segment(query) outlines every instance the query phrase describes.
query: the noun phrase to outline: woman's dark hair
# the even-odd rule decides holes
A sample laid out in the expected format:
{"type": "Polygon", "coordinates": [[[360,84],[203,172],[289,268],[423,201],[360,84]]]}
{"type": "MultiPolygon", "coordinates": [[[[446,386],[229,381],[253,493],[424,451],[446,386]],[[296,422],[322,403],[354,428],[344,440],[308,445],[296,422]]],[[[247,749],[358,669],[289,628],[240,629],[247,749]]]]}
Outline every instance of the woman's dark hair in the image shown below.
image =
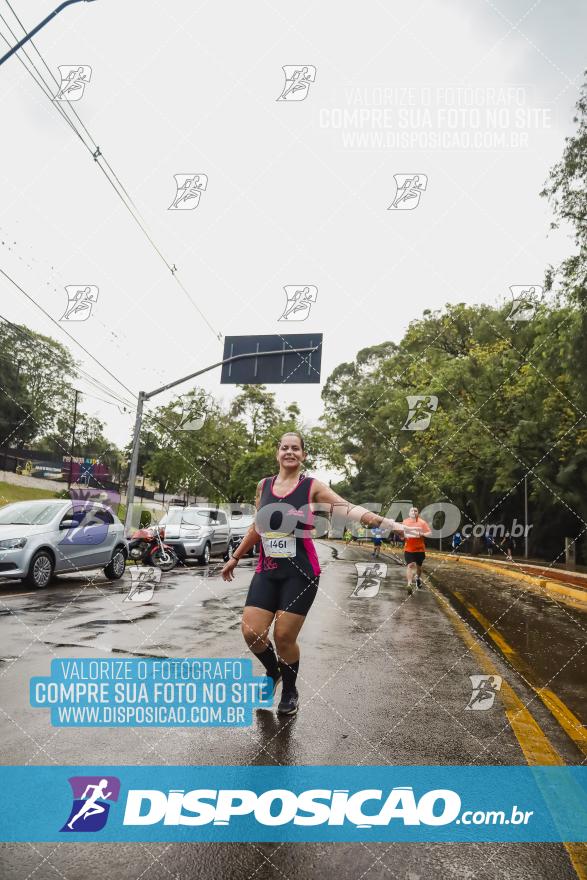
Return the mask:
{"type": "Polygon", "coordinates": [[[293,430],[291,431],[287,431],[282,434],[278,442],[278,449],[281,444],[283,437],[291,435],[298,437],[302,450],[305,451],[305,447],[304,440],[302,436],[298,431],[293,430]]]}

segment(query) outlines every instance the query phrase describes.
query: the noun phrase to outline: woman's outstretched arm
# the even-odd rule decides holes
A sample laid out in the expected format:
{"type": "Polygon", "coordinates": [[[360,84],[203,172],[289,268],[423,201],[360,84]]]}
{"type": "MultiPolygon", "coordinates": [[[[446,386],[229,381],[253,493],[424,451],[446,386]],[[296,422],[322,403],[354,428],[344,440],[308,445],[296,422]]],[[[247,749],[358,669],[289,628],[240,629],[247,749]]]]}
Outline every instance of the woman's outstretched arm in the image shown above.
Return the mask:
{"type": "Polygon", "coordinates": [[[352,504],[320,481],[314,479],[310,501],[331,506],[331,512],[334,510],[345,515],[347,521],[359,522],[363,525],[370,527],[380,526],[384,529],[402,533],[406,531],[402,523],[382,516],[359,505],[352,504]]]}

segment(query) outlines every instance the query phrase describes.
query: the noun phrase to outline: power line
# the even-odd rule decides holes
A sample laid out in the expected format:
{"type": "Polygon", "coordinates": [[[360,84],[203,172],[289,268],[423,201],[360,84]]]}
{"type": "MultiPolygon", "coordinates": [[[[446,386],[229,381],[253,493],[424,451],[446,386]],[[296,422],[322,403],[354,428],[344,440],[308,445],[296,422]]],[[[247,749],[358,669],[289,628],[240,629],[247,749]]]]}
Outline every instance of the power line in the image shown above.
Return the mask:
{"type": "MultiPolygon", "coordinates": [[[[214,328],[178,276],[175,265],[169,262],[152,237],[146,226],[139,209],[103,154],[100,148],[81,119],[75,108],[68,102],[69,109],[72,111],[89,138],[95,149],[88,145],[74,123],[65,112],[64,108],[55,101],[51,95],[50,89],[42,74],[30,56],[22,49],[35,71],[41,82],[37,80],[32,72],[20,58],[21,62],[34,81],[68,124],[92,156],[95,162],[121,201],[140,228],[152,247],[169,270],[182,291],[217,339],[222,339],[222,334],[214,328]],[[99,159],[102,159],[116,183],[112,179],[99,159]]],[[[58,87],[59,83],[36,46],[31,39],[31,44],[58,87]]],[[[27,30],[8,0],[5,1],[25,34],[27,30]]],[[[13,38],[18,38],[4,17],[0,15],[13,38]]],[[[2,35],[7,45],[11,45],[7,39],[2,35]]]]}
{"type": "MultiPolygon", "coordinates": [[[[25,69],[31,76],[35,82],[37,84],[50,100],[52,100],[52,96],[50,92],[45,90],[47,85],[40,75],[32,60],[23,47],[22,52],[40,77],[40,81],[38,81],[32,71],[29,69],[19,53],[16,54],[16,57],[25,69]]],[[[63,113],[62,108],[58,108],[67,123],[75,134],[81,139],[81,137],[68,117],[63,113]]],[[[17,38],[5,18],[0,13],[0,17],[9,30],[13,37],[17,38]]],[[[11,46],[11,44],[4,34],[0,34],[6,45],[11,46]]]]}
{"type": "MultiPolygon", "coordinates": [[[[15,324],[0,314],[0,319],[29,344],[34,349],[45,355],[49,355],[52,359],[57,360],[59,365],[69,367],[70,363],[59,357],[58,353],[49,345],[41,341],[32,331],[25,327],[15,324]]],[[[112,398],[117,402],[114,405],[120,404],[134,408],[134,403],[123,398],[98,379],[76,364],[75,369],[78,377],[89,383],[96,389],[112,398]]]]}
{"type": "Polygon", "coordinates": [[[116,376],[93,355],[63,327],[29,294],[13,279],[0,267],[0,273],[18,290],[56,326],[63,332],[89,357],[109,375],[134,398],[137,396],[116,376]]]}

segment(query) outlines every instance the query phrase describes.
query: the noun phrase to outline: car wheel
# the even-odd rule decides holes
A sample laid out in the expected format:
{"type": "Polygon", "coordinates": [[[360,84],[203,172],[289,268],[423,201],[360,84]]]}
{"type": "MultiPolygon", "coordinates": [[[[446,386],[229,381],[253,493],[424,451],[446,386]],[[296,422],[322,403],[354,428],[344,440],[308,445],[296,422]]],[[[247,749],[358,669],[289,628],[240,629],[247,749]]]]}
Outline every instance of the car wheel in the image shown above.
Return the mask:
{"type": "Polygon", "coordinates": [[[41,589],[48,586],[53,576],[54,562],[52,557],[47,551],[41,550],[34,555],[29,566],[27,576],[23,579],[23,583],[35,589],[41,589]]]}
{"type": "Polygon", "coordinates": [[[208,565],[210,561],[210,544],[206,543],[203,553],[199,556],[199,562],[204,565],[208,565]]]}
{"type": "Polygon", "coordinates": [[[104,573],[107,578],[111,580],[115,580],[119,579],[123,576],[125,569],[125,555],[121,547],[117,547],[114,551],[113,555],[109,563],[104,567],[104,573]]]}

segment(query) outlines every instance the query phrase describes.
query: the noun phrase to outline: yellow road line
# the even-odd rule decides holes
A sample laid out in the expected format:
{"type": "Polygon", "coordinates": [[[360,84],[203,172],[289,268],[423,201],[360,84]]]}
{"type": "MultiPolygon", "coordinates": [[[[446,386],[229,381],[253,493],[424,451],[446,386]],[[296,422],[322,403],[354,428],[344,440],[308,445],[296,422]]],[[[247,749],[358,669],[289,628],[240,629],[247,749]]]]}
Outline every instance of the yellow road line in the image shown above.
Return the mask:
{"type": "MultiPolygon", "coordinates": [[[[555,747],[550,741],[535,719],[509,684],[503,680],[499,695],[504,704],[507,718],[528,765],[533,766],[555,765],[564,766],[565,762],[555,747]]],[[[485,673],[492,675],[500,675],[492,658],[479,640],[471,631],[452,606],[428,581],[427,585],[460,637],[485,673]]],[[[587,880],[587,843],[563,842],[572,865],[579,880],[587,880]]]]}
{"type": "Polygon", "coordinates": [[[483,561],[472,560],[462,557],[452,557],[435,551],[433,555],[444,559],[450,562],[456,562],[496,573],[502,576],[527,583],[535,589],[545,590],[563,598],[569,598],[576,602],[582,603],[582,611],[587,603],[587,590],[566,585],[554,580],[550,580],[544,575],[535,575],[510,569],[505,569],[499,566],[483,561]]]}
{"type": "Polygon", "coordinates": [[[495,629],[493,625],[481,612],[468,602],[459,591],[451,591],[458,600],[481,625],[487,634],[516,670],[525,680],[583,754],[587,756],[587,732],[581,722],[559,697],[549,687],[540,687],[533,683],[533,675],[529,666],[495,629]]]}
{"type": "MultiPolygon", "coordinates": [[[[499,694],[506,710],[506,714],[528,764],[533,765],[564,765],[564,761],[511,686],[504,680],[499,694]]],[[[458,634],[485,673],[491,675],[499,675],[497,668],[487,650],[482,644],[479,637],[474,635],[449,602],[433,587],[428,582],[428,587],[450,619],[458,634]]]]}

